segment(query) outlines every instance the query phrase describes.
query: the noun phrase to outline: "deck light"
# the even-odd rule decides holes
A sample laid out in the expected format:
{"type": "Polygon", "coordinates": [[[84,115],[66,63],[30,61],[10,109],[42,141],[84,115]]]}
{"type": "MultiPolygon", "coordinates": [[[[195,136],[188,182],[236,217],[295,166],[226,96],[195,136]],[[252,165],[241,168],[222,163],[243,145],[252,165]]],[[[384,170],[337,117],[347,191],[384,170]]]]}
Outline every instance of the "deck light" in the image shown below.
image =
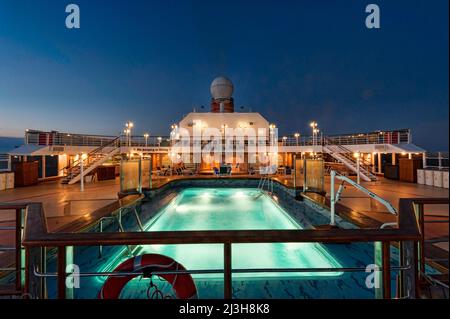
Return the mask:
{"type": "Polygon", "coordinates": [[[296,139],[296,144],[298,147],[299,141],[300,134],[299,133],[295,133],[294,136],[296,139]]]}
{"type": "Polygon", "coordinates": [[[131,146],[131,129],[134,127],[134,123],[130,121],[129,121],[125,123],[125,128],[124,132],[127,136],[126,135],[127,141],[128,146],[131,146]]]}
{"type": "Polygon", "coordinates": [[[317,144],[317,134],[319,133],[318,124],[316,121],[312,121],[310,124],[310,125],[312,129],[312,133],[313,133],[312,135],[313,139],[312,144],[315,145],[317,144]]]}

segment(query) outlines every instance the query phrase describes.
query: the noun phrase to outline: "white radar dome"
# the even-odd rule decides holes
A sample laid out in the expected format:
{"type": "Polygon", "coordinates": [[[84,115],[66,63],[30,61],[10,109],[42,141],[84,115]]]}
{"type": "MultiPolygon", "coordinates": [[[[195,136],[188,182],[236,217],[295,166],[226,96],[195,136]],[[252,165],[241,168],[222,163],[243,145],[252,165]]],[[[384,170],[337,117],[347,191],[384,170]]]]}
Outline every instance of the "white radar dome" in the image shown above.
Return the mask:
{"type": "Polygon", "coordinates": [[[231,98],[234,88],[232,82],[228,79],[224,77],[216,77],[212,82],[210,88],[211,94],[214,99],[227,99],[231,98]]]}

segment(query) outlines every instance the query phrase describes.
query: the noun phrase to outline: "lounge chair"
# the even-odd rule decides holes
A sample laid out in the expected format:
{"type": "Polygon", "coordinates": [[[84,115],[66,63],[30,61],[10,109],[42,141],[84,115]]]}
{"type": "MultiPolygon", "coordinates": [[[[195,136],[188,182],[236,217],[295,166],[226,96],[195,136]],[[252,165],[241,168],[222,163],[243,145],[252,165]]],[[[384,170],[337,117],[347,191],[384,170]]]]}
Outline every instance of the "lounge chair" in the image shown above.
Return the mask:
{"type": "Polygon", "coordinates": [[[153,173],[154,173],[158,176],[163,176],[164,174],[164,172],[158,165],[157,168],[153,173]]]}
{"type": "Polygon", "coordinates": [[[181,168],[183,176],[184,175],[194,175],[194,173],[191,169],[185,168],[187,167],[183,165],[181,168]]]}
{"type": "Polygon", "coordinates": [[[227,165],[228,166],[220,166],[219,173],[222,176],[226,175],[230,175],[231,173],[231,167],[227,165]]]}

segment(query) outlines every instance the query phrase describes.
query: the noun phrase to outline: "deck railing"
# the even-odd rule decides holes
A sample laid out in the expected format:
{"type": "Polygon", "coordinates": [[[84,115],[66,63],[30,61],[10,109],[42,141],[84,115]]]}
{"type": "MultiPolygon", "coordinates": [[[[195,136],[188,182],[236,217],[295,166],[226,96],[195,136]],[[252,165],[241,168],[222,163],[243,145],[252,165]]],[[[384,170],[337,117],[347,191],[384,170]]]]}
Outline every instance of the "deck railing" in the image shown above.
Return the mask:
{"type": "MultiPolygon", "coordinates": [[[[414,208],[417,203],[424,204],[438,201],[434,199],[401,199],[398,217],[398,227],[387,229],[323,229],[277,230],[193,231],[170,231],[106,233],[52,233],[47,231],[42,205],[38,203],[7,205],[0,206],[0,209],[16,209],[19,222],[23,221],[26,226],[22,238],[21,231],[16,231],[17,242],[16,247],[24,247],[25,253],[25,264],[23,264],[16,253],[17,289],[21,280],[20,270],[24,269],[24,283],[20,285],[24,294],[29,294],[32,286],[39,285],[46,275],[35,271],[45,269],[39,266],[45,249],[51,247],[57,247],[57,272],[53,275],[57,277],[58,298],[66,298],[66,279],[69,274],[66,271],[66,259],[67,247],[80,246],[109,246],[180,244],[222,244],[224,260],[223,270],[219,270],[224,274],[224,298],[232,298],[232,273],[244,270],[233,269],[231,261],[233,244],[244,243],[280,243],[284,242],[297,243],[303,242],[312,243],[351,243],[374,242],[379,255],[381,259],[380,268],[382,275],[382,286],[381,290],[383,298],[391,298],[391,270],[398,270],[400,274],[400,289],[397,296],[404,298],[415,298],[418,276],[418,266],[417,243],[422,239],[414,208]],[[400,267],[391,267],[390,245],[397,241],[400,245],[400,267]],[[36,248],[40,251],[36,254],[36,248]]],[[[350,269],[343,268],[342,271],[361,271],[361,269],[350,269]]],[[[306,271],[305,269],[286,269],[297,272],[306,271]]],[[[330,269],[319,269],[316,271],[330,271],[330,269]]],[[[16,230],[24,226],[18,224],[16,230]]],[[[252,272],[259,271],[253,268],[252,272]]],[[[263,271],[268,269],[259,269],[263,271]]]]}
{"type": "MultiPolygon", "coordinates": [[[[111,142],[116,136],[76,134],[57,132],[47,132],[30,130],[25,133],[25,143],[30,144],[48,146],[85,146],[100,147],[111,142]]],[[[330,143],[338,145],[382,144],[390,144],[411,143],[411,135],[410,130],[406,129],[389,131],[335,135],[327,135],[326,138],[330,143]]],[[[145,147],[170,146],[170,136],[131,136],[123,135],[120,140],[122,146],[145,147]]],[[[319,136],[315,139],[311,136],[302,136],[288,135],[283,137],[279,136],[278,144],[288,146],[302,146],[321,145],[323,136],[319,136]]]]}
{"type": "MultiPolygon", "coordinates": [[[[4,226],[0,227],[0,232],[14,233],[14,246],[0,246],[0,254],[2,254],[2,258],[0,264],[0,274],[13,271],[15,274],[14,288],[5,290],[0,289],[0,297],[2,294],[11,295],[17,295],[21,294],[23,290],[25,270],[24,265],[25,250],[22,245],[24,228],[24,219],[27,205],[19,204],[0,204],[0,211],[5,210],[15,210],[15,219],[14,226],[4,226]],[[9,257],[13,256],[12,261],[9,257]]],[[[6,236],[2,237],[6,239],[6,236]]]]}
{"type": "Polygon", "coordinates": [[[449,169],[449,153],[447,152],[426,152],[424,155],[424,160],[423,167],[426,168],[431,169],[449,169]]]}
{"type": "Polygon", "coordinates": [[[365,133],[360,133],[336,135],[328,135],[318,136],[314,141],[312,136],[301,136],[297,137],[294,135],[288,135],[283,137],[279,136],[279,141],[280,145],[291,146],[300,146],[323,145],[323,139],[326,138],[329,144],[338,145],[353,145],[376,144],[392,144],[411,143],[411,134],[409,129],[401,129],[403,130],[384,131],[365,133]]]}
{"type": "Polygon", "coordinates": [[[418,221],[419,228],[421,233],[421,236],[418,247],[419,273],[419,278],[424,280],[427,276],[426,271],[426,261],[435,262],[441,265],[443,265],[446,261],[447,265],[447,274],[448,272],[448,252],[447,257],[442,260],[438,258],[432,257],[426,257],[427,253],[426,244],[438,243],[442,243],[449,242],[448,233],[447,237],[437,238],[439,239],[425,240],[425,228],[426,224],[436,223],[440,223],[447,224],[448,228],[449,221],[449,217],[440,215],[426,214],[425,209],[424,210],[425,205],[449,205],[449,198],[419,199],[414,200],[413,206],[414,212],[418,221]],[[431,217],[435,219],[427,219],[424,217],[431,217]]]}

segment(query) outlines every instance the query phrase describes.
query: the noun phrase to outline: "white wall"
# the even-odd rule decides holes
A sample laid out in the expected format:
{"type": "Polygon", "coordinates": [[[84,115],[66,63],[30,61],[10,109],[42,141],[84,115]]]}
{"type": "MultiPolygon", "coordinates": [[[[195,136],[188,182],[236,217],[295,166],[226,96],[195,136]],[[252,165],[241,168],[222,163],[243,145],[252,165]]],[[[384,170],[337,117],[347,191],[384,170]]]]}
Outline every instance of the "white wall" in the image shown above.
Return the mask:
{"type": "Polygon", "coordinates": [[[202,121],[202,127],[216,128],[221,129],[222,125],[227,125],[228,128],[254,128],[256,132],[257,128],[265,128],[267,131],[269,128],[269,122],[263,117],[258,113],[197,113],[193,112],[195,113],[190,113],[181,120],[178,127],[187,129],[192,136],[192,134],[194,121],[202,121]]]}

